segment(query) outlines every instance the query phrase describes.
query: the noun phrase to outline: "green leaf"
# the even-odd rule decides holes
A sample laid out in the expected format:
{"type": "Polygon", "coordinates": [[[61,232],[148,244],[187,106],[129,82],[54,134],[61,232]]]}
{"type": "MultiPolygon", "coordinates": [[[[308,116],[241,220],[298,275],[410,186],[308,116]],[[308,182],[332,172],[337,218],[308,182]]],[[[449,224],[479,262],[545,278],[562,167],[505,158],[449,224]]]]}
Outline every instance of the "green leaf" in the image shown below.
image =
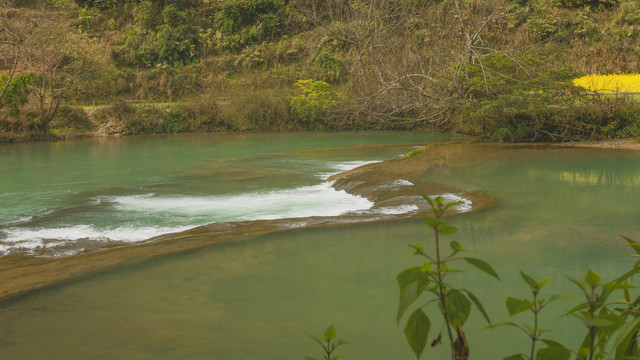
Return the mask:
{"type": "Polygon", "coordinates": [[[429,196],[425,195],[420,195],[428,202],[432,209],[435,209],[437,207],[435,202],[429,196]]]}
{"type": "Polygon", "coordinates": [[[501,280],[500,279],[497,273],[488,263],[483,260],[477,259],[478,258],[473,258],[465,257],[464,260],[471,265],[492,276],[499,280],[501,280]]]}
{"type": "Polygon", "coordinates": [[[613,314],[609,314],[607,309],[603,309],[598,316],[599,319],[610,321],[613,324],[610,326],[606,326],[601,329],[605,334],[609,337],[613,336],[624,324],[624,318],[613,314]]]}
{"type": "MultiPolygon", "coordinates": [[[[426,261],[422,264],[424,265],[420,268],[421,272],[425,273],[429,273],[432,269],[433,271],[433,267],[431,263],[427,261],[426,261]]],[[[430,280],[427,277],[426,281],[430,280]]]]}
{"type": "Polygon", "coordinates": [[[626,240],[633,250],[639,255],[640,255],[640,244],[639,244],[633,240],[628,237],[624,235],[620,234],[621,237],[626,240]]]}
{"type": "Polygon", "coordinates": [[[400,297],[397,318],[398,323],[408,308],[422,293],[428,285],[430,280],[427,272],[421,271],[424,269],[417,267],[413,267],[403,271],[397,276],[397,280],[399,287],[400,297]]]}
{"type": "Polygon", "coordinates": [[[454,327],[462,327],[468,318],[470,313],[471,303],[467,297],[458,290],[454,290],[447,294],[446,293],[444,305],[446,306],[447,318],[450,324],[454,327]]]}
{"type": "Polygon", "coordinates": [[[630,289],[624,289],[623,291],[624,295],[624,299],[628,302],[632,301],[630,300],[631,296],[630,297],[630,292],[628,290],[630,289]]]}
{"type": "Polygon", "coordinates": [[[558,342],[553,340],[547,339],[540,339],[549,347],[558,347],[567,349],[566,348],[566,347],[558,342]]]}
{"type": "Polygon", "coordinates": [[[611,282],[620,283],[621,283],[625,281],[629,278],[640,272],[640,261],[639,261],[637,262],[636,262],[632,270],[629,271],[617,278],[613,281],[611,282]]]}
{"type": "Polygon", "coordinates": [[[547,277],[537,281],[538,287],[541,288],[552,283],[552,279],[551,277],[547,277]]]}
{"type": "Polygon", "coordinates": [[[413,304],[420,294],[418,290],[418,282],[414,282],[404,287],[400,292],[400,297],[397,316],[397,322],[399,323],[402,317],[410,305],[413,304]]]}
{"type": "Polygon", "coordinates": [[[414,249],[415,249],[417,254],[423,253],[427,245],[421,242],[416,242],[412,244],[408,244],[408,246],[414,249]]]}
{"type": "Polygon", "coordinates": [[[585,276],[585,281],[588,285],[592,286],[596,286],[600,284],[602,280],[601,277],[590,269],[589,269],[586,275],[585,276]]]}
{"type": "Polygon", "coordinates": [[[328,340],[332,340],[336,338],[337,337],[337,333],[333,325],[331,325],[325,330],[324,334],[324,338],[328,340]]]}
{"type": "Polygon", "coordinates": [[[582,300],[581,298],[573,296],[567,295],[553,295],[548,299],[547,303],[563,300],[564,301],[578,301],[582,300]]]}
{"type": "Polygon", "coordinates": [[[640,318],[636,318],[631,321],[627,323],[620,329],[616,338],[613,344],[612,348],[616,350],[616,354],[615,358],[622,358],[627,355],[634,355],[628,353],[631,343],[635,339],[639,329],[640,325],[640,318]]]}
{"type": "Polygon", "coordinates": [[[515,354],[504,358],[503,360],[527,360],[527,358],[522,354],[515,354]]]}
{"type": "Polygon", "coordinates": [[[423,268],[419,267],[413,267],[405,270],[398,274],[396,278],[399,286],[399,290],[401,291],[409,285],[415,282],[419,282],[419,285],[429,282],[429,278],[427,273],[423,271],[423,268]]]}
{"type": "Polygon", "coordinates": [[[523,326],[527,331],[529,335],[531,335],[535,333],[536,329],[529,325],[525,323],[524,322],[523,326]]]}
{"type": "Polygon", "coordinates": [[[405,335],[409,344],[418,359],[423,351],[426,345],[431,324],[429,319],[422,309],[417,309],[410,316],[404,329],[405,335]]]}
{"type": "Polygon", "coordinates": [[[463,250],[461,245],[456,241],[455,240],[450,242],[450,246],[455,253],[457,253],[463,250]]]}
{"type": "Polygon", "coordinates": [[[457,205],[464,204],[464,201],[459,200],[457,201],[453,201],[446,204],[444,208],[445,210],[449,208],[457,205]]]}
{"type": "Polygon", "coordinates": [[[425,218],[424,223],[430,227],[430,228],[435,230],[438,226],[439,227],[443,226],[447,224],[447,222],[431,217],[424,215],[423,214],[423,218],[425,218]]]}
{"type": "Polygon", "coordinates": [[[580,310],[587,309],[589,308],[589,304],[587,303],[583,303],[576,305],[576,306],[563,315],[563,316],[567,316],[580,310]]]}
{"type": "Polygon", "coordinates": [[[455,233],[458,231],[458,228],[456,227],[445,225],[440,228],[440,234],[443,235],[447,235],[455,233]]]}
{"type": "Polygon", "coordinates": [[[569,277],[566,278],[582,289],[585,294],[589,291],[588,290],[587,284],[584,283],[576,279],[569,277]]]}
{"type": "Polygon", "coordinates": [[[595,316],[595,317],[580,315],[574,313],[572,315],[581,321],[585,326],[590,327],[606,327],[614,325],[615,324],[611,321],[607,319],[602,318],[595,316]]]}
{"type": "Polygon", "coordinates": [[[620,284],[616,283],[608,283],[603,285],[605,291],[610,292],[621,289],[627,290],[630,289],[637,288],[637,286],[631,285],[624,283],[620,284]]]}
{"type": "Polygon", "coordinates": [[[478,298],[472,293],[466,289],[462,291],[465,291],[467,295],[471,300],[483,316],[489,325],[491,325],[491,321],[482,304],[478,298]]]}
{"type": "Polygon", "coordinates": [[[506,306],[510,316],[527,311],[528,309],[529,311],[529,306],[526,301],[525,301],[511,297],[507,297],[506,302],[506,306]]]}
{"type": "Polygon", "coordinates": [[[307,335],[323,347],[325,346],[325,342],[323,340],[316,336],[309,334],[307,334],[307,335]]]}
{"type": "Polygon", "coordinates": [[[521,271],[520,270],[520,274],[523,280],[528,284],[530,288],[535,289],[540,287],[538,283],[531,277],[525,273],[521,271]]]}
{"type": "Polygon", "coordinates": [[[561,346],[551,346],[553,347],[542,348],[537,351],[535,356],[535,360],[568,360],[571,356],[571,352],[567,349],[561,346]]]}

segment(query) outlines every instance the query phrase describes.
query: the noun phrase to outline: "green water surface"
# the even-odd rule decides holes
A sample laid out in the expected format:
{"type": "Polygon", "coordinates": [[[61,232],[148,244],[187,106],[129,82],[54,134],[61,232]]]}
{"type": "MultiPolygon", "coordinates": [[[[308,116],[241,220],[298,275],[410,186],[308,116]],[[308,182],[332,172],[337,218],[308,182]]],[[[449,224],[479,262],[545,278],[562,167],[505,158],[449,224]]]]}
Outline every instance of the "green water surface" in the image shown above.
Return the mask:
{"type": "MultiPolygon", "coordinates": [[[[96,275],[88,279],[41,291],[3,304],[0,309],[0,356],[9,359],[300,359],[307,355],[321,357],[317,347],[305,333],[319,334],[328,324],[336,325],[339,335],[354,342],[341,348],[342,359],[415,359],[395,321],[397,302],[396,274],[406,267],[420,264],[405,243],[430,240],[427,229],[418,219],[318,229],[300,229],[261,237],[250,242],[227,244],[96,275]]],[[[608,280],[628,268],[635,262],[617,234],[621,232],[640,240],[639,206],[640,200],[640,154],[629,151],[600,150],[502,149],[489,158],[474,159],[472,152],[468,162],[424,174],[427,179],[470,189],[479,189],[495,196],[498,204],[491,209],[450,219],[461,228],[454,238],[474,255],[491,262],[502,277],[501,283],[473,270],[454,279],[482,299],[494,322],[509,320],[503,303],[506,296],[526,297],[528,293],[517,272],[522,269],[536,278],[552,276],[555,282],[542,294],[576,293],[563,275],[581,277],[590,267],[608,280]]],[[[529,346],[524,335],[507,328],[479,331],[486,325],[477,313],[473,314],[467,330],[473,359],[499,359],[516,352],[526,352],[529,346]]],[[[557,317],[574,304],[560,303],[545,316],[542,327],[555,329],[548,336],[576,348],[584,333],[580,322],[557,317]]],[[[116,156],[108,166],[94,165],[97,172],[104,168],[103,176],[88,175],[80,187],[105,176],[124,187],[145,186],[145,175],[131,175],[128,183],[121,174],[136,174],[136,170],[118,170],[116,156]]],[[[310,146],[297,135],[273,140],[276,150],[280,141],[300,141],[307,148],[350,146],[329,136],[310,146]]],[[[181,158],[158,143],[154,154],[163,153],[167,160],[166,168],[182,168],[181,158]]],[[[371,148],[339,161],[392,156],[380,148],[371,148]]],[[[423,359],[447,359],[445,347],[427,349],[423,359]]],[[[203,141],[197,137],[165,138],[166,142],[181,144],[203,141]]],[[[30,158],[53,159],[57,153],[52,148],[47,155],[30,154],[30,158]]],[[[434,312],[432,335],[443,329],[434,312]]],[[[511,320],[531,322],[524,314],[511,320]]],[[[150,151],[149,162],[162,163],[150,151]]],[[[130,146],[125,138],[116,148],[130,146]]],[[[327,152],[325,160],[341,152],[327,152]]],[[[197,151],[204,158],[215,155],[197,151]]],[[[320,151],[308,157],[318,159],[320,151]]],[[[239,149],[233,140],[228,146],[239,149]]],[[[85,143],[89,149],[99,145],[85,143]]],[[[298,179],[294,187],[305,182],[298,179]]]]}

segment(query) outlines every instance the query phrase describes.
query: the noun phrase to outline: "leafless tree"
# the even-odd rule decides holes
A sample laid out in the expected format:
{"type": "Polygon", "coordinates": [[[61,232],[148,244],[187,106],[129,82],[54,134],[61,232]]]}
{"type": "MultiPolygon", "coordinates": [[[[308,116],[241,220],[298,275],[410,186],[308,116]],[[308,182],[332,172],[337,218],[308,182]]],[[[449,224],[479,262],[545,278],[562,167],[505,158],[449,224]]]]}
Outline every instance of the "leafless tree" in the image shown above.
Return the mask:
{"type": "Polygon", "coordinates": [[[443,2],[438,1],[350,0],[299,0],[301,11],[310,22],[326,27],[326,36],[318,43],[318,47],[331,40],[337,40],[350,46],[353,52],[356,72],[360,75],[362,86],[361,91],[355,91],[359,99],[337,110],[332,119],[344,127],[357,127],[360,122],[378,123],[380,127],[393,124],[420,122],[443,125],[449,120],[452,109],[446,101],[453,96],[470,97],[477,96],[469,90],[472,79],[478,80],[477,71],[484,87],[482,96],[490,96],[494,91],[491,84],[495,78],[512,74],[502,74],[487,64],[486,58],[500,53],[525,72],[529,70],[517,60],[520,53],[529,44],[516,44],[501,36],[509,20],[523,10],[510,10],[510,3],[505,0],[483,0],[443,2]]]}
{"type": "Polygon", "coordinates": [[[29,15],[25,14],[30,11],[23,9],[15,9],[11,7],[12,3],[8,1],[2,1],[0,4],[0,59],[4,64],[3,68],[7,69],[8,76],[2,87],[0,94],[0,107],[2,107],[2,101],[10,84],[14,77],[24,55],[25,51],[38,33],[41,23],[44,5],[39,10],[29,15]]]}
{"type": "Polygon", "coordinates": [[[42,134],[46,134],[49,124],[53,119],[66,95],[68,95],[81,80],[89,78],[104,70],[106,61],[103,53],[96,44],[76,33],[68,30],[62,14],[50,13],[42,23],[38,35],[33,38],[29,46],[25,51],[24,59],[30,69],[38,75],[38,83],[34,90],[37,106],[38,119],[36,123],[37,131],[42,134]]]}

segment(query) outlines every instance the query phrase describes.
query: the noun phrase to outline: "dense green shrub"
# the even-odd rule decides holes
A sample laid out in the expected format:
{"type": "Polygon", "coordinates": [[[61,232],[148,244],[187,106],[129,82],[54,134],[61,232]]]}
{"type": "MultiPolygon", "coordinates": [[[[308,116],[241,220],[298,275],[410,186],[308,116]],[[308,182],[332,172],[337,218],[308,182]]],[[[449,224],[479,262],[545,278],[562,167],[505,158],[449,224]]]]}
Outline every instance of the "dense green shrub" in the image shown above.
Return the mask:
{"type": "Polygon", "coordinates": [[[346,74],[346,70],[342,62],[325,50],[323,50],[316,55],[313,60],[313,64],[317,66],[324,72],[326,82],[337,82],[343,78],[346,74]]]}
{"type": "Polygon", "coordinates": [[[326,82],[308,79],[306,80],[299,80],[294,84],[302,90],[302,94],[293,98],[290,103],[292,110],[301,120],[305,125],[314,128],[320,125],[316,122],[327,114],[331,108],[335,106],[339,103],[341,96],[326,82]]]}
{"type": "Polygon", "coordinates": [[[219,32],[221,37],[218,45],[221,50],[226,51],[235,51],[247,45],[272,40],[283,32],[283,25],[286,19],[286,8],[281,0],[226,0],[218,3],[215,8],[213,19],[213,29],[219,32]]]}
{"type": "Polygon", "coordinates": [[[187,126],[185,116],[183,110],[179,107],[170,107],[167,111],[166,117],[164,120],[164,128],[167,133],[178,133],[187,131],[187,126]]]}
{"type": "MultiPolygon", "coordinates": [[[[32,90],[31,85],[35,84],[37,78],[35,74],[31,72],[28,72],[23,74],[15,74],[9,83],[0,104],[0,108],[6,105],[7,109],[7,113],[12,116],[17,116],[24,105],[27,104],[29,96],[32,90]]],[[[9,74],[5,73],[0,75],[0,92],[9,79],[9,74]]]]}
{"type": "Polygon", "coordinates": [[[150,1],[143,1],[136,6],[135,15],[138,27],[132,29],[116,41],[112,51],[112,57],[116,63],[122,66],[147,67],[148,68],[160,65],[179,66],[189,64],[199,59],[201,52],[201,44],[198,29],[190,21],[186,13],[175,4],[170,4],[163,7],[150,1]]]}
{"type": "Polygon", "coordinates": [[[79,107],[61,106],[49,126],[49,131],[51,135],[57,138],[66,138],[87,133],[94,129],[94,125],[89,118],[84,110],[79,107]]]}
{"type": "Polygon", "coordinates": [[[480,132],[494,139],[512,141],[572,141],[586,139],[596,140],[621,138],[640,135],[640,103],[629,97],[619,96],[593,96],[593,97],[562,95],[555,93],[529,92],[519,91],[508,95],[502,95],[495,99],[484,99],[470,105],[469,120],[480,128],[480,132]]]}

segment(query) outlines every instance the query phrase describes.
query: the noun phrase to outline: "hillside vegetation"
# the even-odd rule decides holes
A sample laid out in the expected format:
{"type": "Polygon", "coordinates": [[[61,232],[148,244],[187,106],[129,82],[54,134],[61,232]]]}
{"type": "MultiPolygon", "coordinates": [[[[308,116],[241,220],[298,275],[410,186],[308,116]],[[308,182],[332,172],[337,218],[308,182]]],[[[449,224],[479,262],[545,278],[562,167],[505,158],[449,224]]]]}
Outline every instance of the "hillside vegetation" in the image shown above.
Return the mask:
{"type": "Polygon", "coordinates": [[[178,0],[81,0],[13,1],[0,5],[0,140],[35,139],[93,134],[171,133],[237,130],[364,129],[431,129],[460,132],[506,141],[560,141],[640,136],[640,108],[635,95],[574,86],[573,79],[590,74],[640,73],[640,0],[178,0]]]}

